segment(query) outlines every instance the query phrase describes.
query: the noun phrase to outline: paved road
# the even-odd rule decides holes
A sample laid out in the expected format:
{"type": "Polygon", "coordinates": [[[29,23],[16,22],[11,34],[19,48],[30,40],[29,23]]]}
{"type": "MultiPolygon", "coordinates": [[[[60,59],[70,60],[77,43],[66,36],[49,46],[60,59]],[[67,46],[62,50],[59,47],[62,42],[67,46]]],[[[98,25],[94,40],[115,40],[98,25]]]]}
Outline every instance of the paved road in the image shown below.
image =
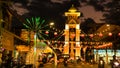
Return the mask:
{"type": "MultiPolygon", "coordinates": [[[[81,64],[69,63],[67,67],[64,66],[63,63],[59,63],[61,64],[58,64],[57,68],[98,68],[98,65],[97,64],[91,65],[93,64],[83,63],[81,64]]],[[[45,64],[44,67],[45,68],[54,68],[54,64],[48,63],[49,64],[45,64]]],[[[109,64],[108,66],[106,63],[105,68],[111,68],[109,64]]]]}

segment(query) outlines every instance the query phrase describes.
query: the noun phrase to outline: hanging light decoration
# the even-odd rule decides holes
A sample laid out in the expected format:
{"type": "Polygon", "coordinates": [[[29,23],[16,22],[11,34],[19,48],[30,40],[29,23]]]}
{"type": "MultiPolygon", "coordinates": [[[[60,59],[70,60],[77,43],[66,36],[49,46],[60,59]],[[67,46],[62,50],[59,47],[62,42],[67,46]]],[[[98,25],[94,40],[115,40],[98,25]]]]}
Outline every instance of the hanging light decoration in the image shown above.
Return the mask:
{"type": "Polygon", "coordinates": [[[82,37],[85,37],[85,35],[83,34],[79,35],[82,37]]]}
{"type": "Polygon", "coordinates": [[[54,32],[55,37],[57,34],[57,32],[54,32]]]}
{"type": "Polygon", "coordinates": [[[73,34],[71,34],[72,37],[76,37],[75,36],[74,32],[73,34]]]}
{"type": "Polygon", "coordinates": [[[112,33],[111,32],[107,35],[112,36],[112,33]]]}
{"type": "Polygon", "coordinates": [[[48,32],[50,31],[45,31],[46,34],[50,33],[48,32]]]}
{"type": "Polygon", "coordinates": [[[99,37],[102,37],[104,35],[101,33],[100,32],[99,37]]]}
{"type": "Polygon", "coordinates": [[[92,34],[89,35],[92,39],[94,35],[92,34]]]}
{"type": "Polygon", "coordinates": [[[118,33],[118,36],[120,36],[120,33],[118,33]]]}

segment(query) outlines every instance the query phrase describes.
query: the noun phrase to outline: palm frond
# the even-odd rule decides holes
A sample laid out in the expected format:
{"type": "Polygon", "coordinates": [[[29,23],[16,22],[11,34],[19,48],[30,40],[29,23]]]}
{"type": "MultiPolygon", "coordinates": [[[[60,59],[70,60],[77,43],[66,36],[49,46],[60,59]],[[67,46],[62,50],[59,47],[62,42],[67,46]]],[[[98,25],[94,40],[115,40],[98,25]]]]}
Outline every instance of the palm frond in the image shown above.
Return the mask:
{"type": "Polygon", "coordinates": [[[30,29],[30,27],[26,24],[22,24],[28,29],[30,29]]]}
{"type": "Polygon", "coordinates": [[[35,18],[32,17],[31,21],[32,20],[31,24],[32,22],[33,28],[35,31],[35,25],[36,27],[35,23],[36,25],[35,18]]]}
{"type": "Polygon", "coordinates": [[[38,38],[41,40],[45,40],[45,39],[41,33],[37,33],[38,38]]]}
{"type": "MultiPolygon", "coordinates": [[[[39,24],[37,29],[42,29],[43,24],[45,21],[46,20],[41,20],[43,21],[39,24]]],[[[44,26],[46,26],[45,24],[44,26]]]]}
{"type": "Polygon", "coordinates": [[[36,24],[35,29],[38,29],[38,25],[40,24],[40,17],[36,18],[35,19],[36,24]]]}
{"type": "Polygon", "coordinates": [[[26,25],[28,22],[29,27],[33,27],[32,26],[30,21],[27,17],[26,21],[27,21],[26,25]]]}
{"type": "Polygon", "coordinates": [[[36,28],[40,23],[40,17],[38,17],[34,20],[36,20],[36,28]]]}
{"type": "Polygon", "coordinates": [[[49,26],[44,24],[45,22],[45,20],[39,17],[33,17],[29,19],[27,17],[26,19],[27,23],[23,24],[28,30],[33,31],[37,33],[37,37],[40,39],[44,39],[45,41],[45,37],[49,36],[48,35],[42,32],[47,31],[45,30],[46,28],[45,27],[49,26]],[[44,30],[44,28],[45,28],[45,29],[44,30]]]}

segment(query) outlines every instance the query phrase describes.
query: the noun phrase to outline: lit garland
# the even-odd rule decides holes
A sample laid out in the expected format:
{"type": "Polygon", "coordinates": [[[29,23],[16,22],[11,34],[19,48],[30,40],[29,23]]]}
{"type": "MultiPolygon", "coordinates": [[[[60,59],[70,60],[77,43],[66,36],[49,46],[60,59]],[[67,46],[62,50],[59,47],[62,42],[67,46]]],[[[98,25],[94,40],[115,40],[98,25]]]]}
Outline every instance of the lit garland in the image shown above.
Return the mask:
{"type": "MultiPolygon", "coordinates": [[[[110,28],[108,28],[100,32],[94,33],[94,34],[86,34],[85,33],[84,34],[82,33],[80,34],[80,38],[90,37],[90,38],[99,37],[100,38],[105,36],[109,36],[110,38],[112,36],[115,34],[110,31],[110,28]]],[[[65,43],[65,41],[58,41],[60,37],[61,38],[63,36],[67,35],[64,33],[64,31],[60,31],[60,30],[56,29],[54,27],[55,31],[52,32],[54,33],[55,37],[58,37],[58,39],[56,39],[56,41],[53,40],[52,43],[60,44],[61,43],[61,44],[64,44],[65,43]]],[[[102,47],[105,47],[105,45],[103,46],[100,45],[101,44],[101,42],[81,42],[81,41],[77,41],[77,42],[80,42],[80,45],[86,44],[85,45],[91,44],[90,45],[96,44],[100,46],[94,48],[102,48],[102,47]]],[[[45,31],[45,34],[49,34],[50,31],[47,30],[45,31]]],[[[120,32],[117,33],[119,37],[120,36],[120,32]]],[[[103,42],[102,43],[103,44],[103,42]]],[[[73,36],[73,35],[72,35],[73,36]]],[[[75,36],[75,35],[74,36],[75,36]]],[[[75,41],[76,42],[76,41],[75,41]]],[[[107,45],[106,45],[107,46],[107,45]]],[[[108,46],[109,46],[109,45],[108,46]]]]}

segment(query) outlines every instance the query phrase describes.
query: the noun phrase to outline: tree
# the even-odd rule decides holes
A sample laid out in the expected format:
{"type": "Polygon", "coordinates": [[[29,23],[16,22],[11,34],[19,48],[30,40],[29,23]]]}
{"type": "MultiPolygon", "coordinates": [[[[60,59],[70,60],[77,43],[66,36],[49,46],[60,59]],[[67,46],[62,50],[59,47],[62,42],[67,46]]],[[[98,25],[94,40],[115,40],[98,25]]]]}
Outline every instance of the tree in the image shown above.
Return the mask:
{"type": "MultiPolygon", "coordinates": [[[[43,18],[37,17],[33,18],[33,17],[30,19],[26,18],[28,19],[26,19],[27,23],[22,24],[26,27],[24,28],[28,28],[26,29],[30,32],[28,33],[34,32],[38,38],[44,40],[45,39],[44,36],[48,36],[42,32],[44,32],[44,31],[48,30],[47,27],[48,29],[48,24],[45,24],[45,20],[41,19],[43,18]]],[[[28,37],[30,38],[30,36],[28,37]]],[[[30,39],[28,40],[30,41],[30,39]]],[[[30,35],[30,34],[29,33],[29,35],[30,35]]]]}
{"type": "Polygon", "coordinates": [[[105,11],[104,15],[105,19],[104,20],[108,23],[118,25],[120,25],[119,23],[120,21],[120,1],[118,0],[111,0],[113,1],[106,4],[105,5],[106,10],[105,11]]]}
{"type": "Polygon", "coordinates": [[[96,27],[95,28],[96,23],[92,18],[89,18],[85,19],[85,20],[82,24],[81,22],[81,27],[82,31],[88,34],[89,32],[89,34],[94,32],[96,27]]]}
{"type": "MultiPolygon", "coordinates": [[[[30,39],[30,33],[33,32],[34,34],[34,48],[33,46],[34,50],[33,48],[34,52],[34,63],[36,66],[35,61],[36,63],[36,57],[35,59],[36,55],[36,51],[37,39],[38,37],[40,40],[45,38],[42,36],[44,34],[42,32],[45,27],[47,27],[47,25],[43,25],[45,22],[45,20],[44,20],[39,17],[33,17],[30,19],[26,19],[27,23],[22,24],[28,29],[29,33],[29,41],[30,39]]],[[[33,66],[34,66],[34,65],[33,64],[33,66]]]]}
{"type": "MultiPolygon", "coordinates": [[[[39,40],[43,39],[44,40],[46,39],[42,36],[45,35],[42,31],[44,31],[48,30],[48,26],[53,26],[48,24],[45,25],[45,20],[41,19],[43,18],[37,17],[33,17],[30,19],[26,19],[27,23],[22,24],[27,28],[29,32],[30,33],[32,32],[30,31],[34,32],[34,63],[33,68],[36,66],[36,62],[35,64],[36,60],[36,48],[37,42],[37,38],[39,38],[39,40]]],[[[55,57],[55,68],[57,67],[57,57],[55,52],[52,47],[48,46],[53,52],[55,57]]],[[[45,43],[42,43],[43,47],[45,47],[45,43]]],[[[30,36],[30,35],[29,33],[29,38],[30,36]]],[[[40,44],[41,44],[41,43],[40,42],[40,44]]]]}

